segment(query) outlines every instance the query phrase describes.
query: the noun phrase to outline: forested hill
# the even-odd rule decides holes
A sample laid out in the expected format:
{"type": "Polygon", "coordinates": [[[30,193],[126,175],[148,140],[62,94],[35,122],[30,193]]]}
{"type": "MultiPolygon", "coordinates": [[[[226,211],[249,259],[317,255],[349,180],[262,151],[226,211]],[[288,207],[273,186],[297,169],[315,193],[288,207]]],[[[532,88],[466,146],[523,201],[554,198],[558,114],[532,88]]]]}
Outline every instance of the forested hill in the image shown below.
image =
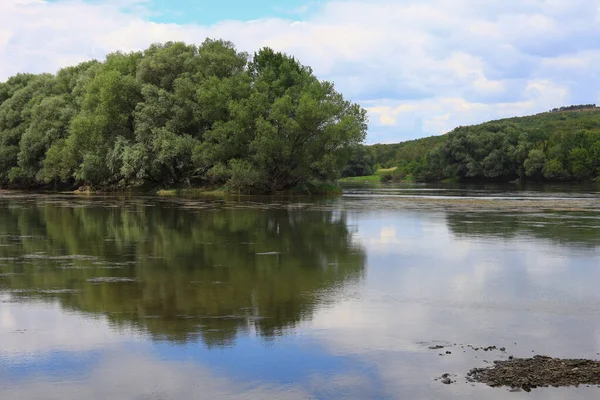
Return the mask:
{"type": "Polygon", "coordinates": [[[444,135],[393,145],[372,145],[369,150],[375,162],[388,167],[397,166],[396,179],[412,178],[422,181],[433,181],[446,179],[510,181],[516,179],[543,181],[581,181],[595,179],[600,176],[600,109],[592,105],[570,106],[531,116],[503,119],[472,126],[460,127],[444,135]]]}
{"type": "Polygon", "coordinates": [[[57,74],[20,74],[0,84],[0,186],[34,187],[38,186],[71,187],[84,186],[110,188],[150,185],[162,187],[183,186],[226,186],[232,189],[253,192],[273,192],[316,181],[329,181],[338,178],[352,149],[364,141],[366,130],[366,110],[344,99],[329,82],[318,80],[309,68],[287,55],[265,48],[250,57],[228,42],[208,39],[200,46],[177,43],[156,44],[141,52],[109,54],[104,62],[92,61],[60,70],[57,74]]]}

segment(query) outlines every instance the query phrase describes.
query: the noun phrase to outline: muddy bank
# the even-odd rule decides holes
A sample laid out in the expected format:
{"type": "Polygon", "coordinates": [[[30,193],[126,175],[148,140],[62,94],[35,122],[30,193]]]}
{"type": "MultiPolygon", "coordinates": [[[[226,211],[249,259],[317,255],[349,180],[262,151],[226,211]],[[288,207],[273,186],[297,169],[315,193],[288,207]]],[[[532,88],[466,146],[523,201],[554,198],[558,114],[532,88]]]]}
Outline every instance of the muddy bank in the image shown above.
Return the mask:
{"type": "Polygon", "coordinates": [[[468,374],[468,381],[483,383],[493,387],[507,387],[528,391],[540,387],[560,387],[584,385],[600,385],[600,361],[581,359],[562,359],[543,356],[537,356],[526,359],[514,358],[503,361],[494,361],[493,367],[472,369],[468,374]]]}

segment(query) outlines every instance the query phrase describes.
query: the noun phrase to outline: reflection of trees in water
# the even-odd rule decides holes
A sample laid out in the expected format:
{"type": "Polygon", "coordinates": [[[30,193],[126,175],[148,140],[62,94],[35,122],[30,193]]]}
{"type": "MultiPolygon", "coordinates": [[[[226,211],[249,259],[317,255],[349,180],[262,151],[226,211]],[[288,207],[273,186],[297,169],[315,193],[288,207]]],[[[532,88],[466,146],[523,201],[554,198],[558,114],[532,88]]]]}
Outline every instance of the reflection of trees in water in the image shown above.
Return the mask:
{"type": "Polygon", "coordinates": [[[453,214],[448,213],[446,219],[450,229],[456,236],[471,236],[509,239],[521,236],[527,236],[542,239],[550,240],[556,244],[592,248],[600,246],[600,214],[594,213],[559,213],[519,214],[511,215],[492,213],[453,214]]]}
{"type": "Polygon", "coordinates": [[[159,339],[186,340],[199,334],[208,344],[223,345],[232,342],[239,331],[253,329],[266,338],[272,337],[310,317],[326,291],[341,289],[342,284],[360,279],[365,261],[364,251],[354,244],[343,213],[328,211],[299,211],[252,209],[198,211],[143,203],[119,208],[86,207],[82,208],[60,207],[44,204],[21,208],[5,203],[0,205],[0,244],[10,245],[0,247],[0,287],[17,291],[35,291],[30,295],[60,299],[62,306],[79,311],[106,314],[114,323],[146,330],[159,339]],[[136,279],[136,283],[92,283],[87,280],[105,276],[136,279]],[[34,294],[39,289],[75,289],[73,294],[34,294]],[[87,256],[69,258],[64,255],[87,256]]]}

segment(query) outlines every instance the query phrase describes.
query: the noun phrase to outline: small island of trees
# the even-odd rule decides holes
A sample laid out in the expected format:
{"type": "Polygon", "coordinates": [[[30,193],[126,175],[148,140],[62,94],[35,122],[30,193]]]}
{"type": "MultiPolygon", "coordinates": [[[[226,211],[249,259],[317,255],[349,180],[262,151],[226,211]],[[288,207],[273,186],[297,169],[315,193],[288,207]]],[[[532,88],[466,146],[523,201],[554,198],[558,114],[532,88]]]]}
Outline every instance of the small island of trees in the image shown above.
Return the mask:
{"type": "Polygon", "coordinates": [[[0,84],[0,187],[68,187],[117,188],[149,186],[158,187],[225,187],[239,191],[268,193],[285,190],[315,182],[328,182],[339,177],[353,149],[364,141],[367,128],[367,111],[345,99],[330,82],[317,80],[310,69],[292,57],[265,47],[250,57],[225,41],[208,39],[199,46],[176,43],[156,44],[141,52],[109,54],[104,62],[92,61],[62,69],[56,74],[19,74],[0,84]]]}

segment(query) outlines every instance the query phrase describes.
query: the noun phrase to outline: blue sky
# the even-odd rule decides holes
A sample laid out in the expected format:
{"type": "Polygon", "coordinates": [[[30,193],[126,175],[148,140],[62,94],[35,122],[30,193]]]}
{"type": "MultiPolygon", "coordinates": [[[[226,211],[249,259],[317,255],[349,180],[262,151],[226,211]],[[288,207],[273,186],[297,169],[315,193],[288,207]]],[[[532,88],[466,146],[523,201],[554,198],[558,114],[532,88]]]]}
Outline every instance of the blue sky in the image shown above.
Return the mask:
{"type": "Polygon", "coordinates": [[[597,66],[600,60],[600,0],[322,0],[258,1],[224,0],[219,1],[165,0],[1,0],[0,5],[0,81],[19,72],[53,72],[62,67],[93,58],[102,59],[108,52],[140,50],[152,43],[172,40],[199,43],[208,37],[230,40],[241,50],[252,53],[265,45],[292,54],[314,70],[319,78],[331,80],[345,96],[367,108],[370,119],[368,143],[395,142],[444,133],[456,127],[509,116],[532,114],[567,104],[600,103],[600,76],[597,66]]]}
{"type": "MultiPolygon", "coordinates": [[[[133,12],[143,10],[147,20],[159,23],[192,24],[205,24],[210,25],[229,20],[240,20],[245,21],[269,18],[300,18],[318,7],[322,0],[312,0],[308,1],[302,0],[255,0],[251,1],[235,0],[222,0],[218,1],[200,0],[126,0],[121,2],[123,10],[133,12]]],[[[116,1],[94,0],[83,0],[92,5],[100,5],[110,3],[120,3],[116,1]]],[[[59,3],[64,0],[46,0],[50,3],[59,3]]]]}
{"type": "Polygon", "coordinates": [[[283,2],[275,0],[256,0],[252,1],[236,0],[228,0],[214,1],[202,0],[198,1],[188,0],[173,1],[169,0],[154,0],[148,6],[155,14],[150,16],[151,20],[164,23],[193,24],[212,24],[227,20],[254,20],[268,17],[272,18],[276,17],[287,18],[292,17],[297,18],[309,11],[310,7],[314,7],[317,3],[310,4],[302,0],[288,0],[283,2]]]}

